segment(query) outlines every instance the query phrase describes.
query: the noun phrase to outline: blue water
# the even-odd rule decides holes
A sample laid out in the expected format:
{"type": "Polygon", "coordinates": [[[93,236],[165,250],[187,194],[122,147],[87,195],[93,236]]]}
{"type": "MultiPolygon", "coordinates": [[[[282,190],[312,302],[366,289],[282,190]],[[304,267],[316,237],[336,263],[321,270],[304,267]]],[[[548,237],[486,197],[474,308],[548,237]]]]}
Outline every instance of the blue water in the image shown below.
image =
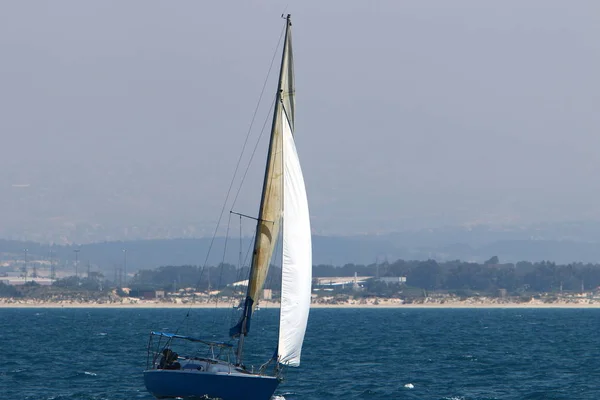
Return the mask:
{"type": "MultiPolygon", "coordinates": [[[[460,309],[381,309],[313,309],[311,315],[300,368],[288,371],[286,380],[275,393],[287,400],[328,399],[453,399],[460,400],[513,399],[600,399],[600,310],[570,309],[460,309]]],[[[218,338],[217,333],[230,323],[230,310],[193,310],[188,318],[185,310],[93,309],[0,309],[0,399],[76,399],[153,399],[146,393],[142,379],[149,330],[182,328],[179,332],[218,338]]],[[[260,310],[253,322],[248,361],[264,362],[271,354],[275,340],[276,310],[260,310]]]]}

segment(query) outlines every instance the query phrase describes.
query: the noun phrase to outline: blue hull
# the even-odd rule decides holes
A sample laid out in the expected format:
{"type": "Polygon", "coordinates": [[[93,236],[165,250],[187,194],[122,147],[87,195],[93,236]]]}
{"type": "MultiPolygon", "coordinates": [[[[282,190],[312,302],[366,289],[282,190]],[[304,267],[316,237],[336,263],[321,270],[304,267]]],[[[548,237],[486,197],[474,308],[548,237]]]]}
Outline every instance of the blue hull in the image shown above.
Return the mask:
{"type": "Polygon", "coordinates": [[[211,398],[219,398],[225,400],[269,400],[280,382],[276,377],[236,373],[215,373],[184,370],[145,370],[144,375],[145,386],[152,395],[159,399],[164,399],[180,397],[184,398],[189,397],[193,398],[207,396],[211,398]]]}

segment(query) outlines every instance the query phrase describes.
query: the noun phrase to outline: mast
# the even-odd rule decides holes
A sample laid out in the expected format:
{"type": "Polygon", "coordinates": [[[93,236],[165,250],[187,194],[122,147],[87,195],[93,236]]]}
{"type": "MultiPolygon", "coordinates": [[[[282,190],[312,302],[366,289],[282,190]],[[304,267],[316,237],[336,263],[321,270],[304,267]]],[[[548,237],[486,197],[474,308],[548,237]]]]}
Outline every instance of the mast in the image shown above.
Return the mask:
{"type": "Polygon", "coordinates": [[[293,81],[291,49],[291,21],[289,13],[286,18],[286,29],[275,102],[269,147],[263,184],[263,188],[256,230],[254,248],[246,298],[243,313],[237,325],[230,329],[230,335],[239,339],[236,355],[236,363],[241,365],[242,361],[244,338],[250,330],[250,321],[256,303],[259,299],[268,271],[270,262],[279,232],[279,228],[283,205],[283,163],[282,118],[289,118],[285,116],[286,111],[293,115],[293,99],[290,105],[290,110],[284,110],[284,98],[289,95],[293,96],[293,81]]]}

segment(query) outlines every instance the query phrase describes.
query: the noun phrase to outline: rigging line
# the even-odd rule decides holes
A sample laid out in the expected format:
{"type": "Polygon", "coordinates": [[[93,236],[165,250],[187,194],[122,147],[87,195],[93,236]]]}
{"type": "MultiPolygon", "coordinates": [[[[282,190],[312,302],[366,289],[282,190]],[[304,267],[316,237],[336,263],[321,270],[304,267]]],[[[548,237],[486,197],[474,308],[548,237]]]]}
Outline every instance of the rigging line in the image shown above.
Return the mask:
{"type": "MultiPolygon", "coordinates": [[[[180,330],[183,326],[190,315],[191,307],[192,309],[192,304],[190,304],[190,306],[187,311],[185,315],[181,321],[178,325],[174,333],[174,334],[178,334],[180,330]]],[[[166,342],[169,343],[171,342],[166,342]]],[[[171,340],[170,338],[169,340],[171,340]]]]}
{"type": "MultiPolygon", "coordinates": [[[[220,267],[220,271],[218,285],[219,289],[221,287],[223,274],[225,256],[226,256],[227,245],[228,241],[229,233],[231,222],[231,214],[229,214],[229,219],[228,221],[224,247],[223,251],[223,255],[220,267]]],[[[218,305],[220,291],[218,295],[217,293],[215,304],[215,309],[218,305]]]]}
{"type": "MultiPolygon", "coordinates": [[[[242,239],[242,218],[244,215],[230,211],[230,212],[239,216],[239,245],[238,260],[237,271],[240,272],[242,265],[242,246],[243,248],[242,239]]],[[[237,294],[234,289],[232,293],[230,304],[231,305],[230,310],[229,317],[230,325],[235,324],[234,320],[235,312],[233,311],[237,309],[236,303],[238,303],[237,298],[237,294]]]]}
{"type": "MultiPolygon", "coordinates": [[[[199,288],[201,284],[204,271],[204,267],[198,267],[200,271],[200,274],[198,280],[196,284],[196,288],[199,288]]],[[[208,286],[210,289],[210,273],[209,276],[207,280],[208,286]]],[[[209,295],[210,297],[210,292],[209,295]]],[[[191,309],[191,306],[190,307],[191,309]]],[[[189,313],[189,310],[188,311],[189,313]]]]}
{"type": "MultiPolygon", "coordinates": [[[[253,115],[239,158],[229,187],[227,193],[214,233],[202,268],[205,268],[219,227],[225,209],[241,162],[255,119],[263,97],[274,62],[276,58],[278,49],[285,31],[285,26],[281,33],[270,64],[259,98],[258,102],[253,115]]],[[[243,180],[243,178],[240,186],[241,187],[243,180]]],[[[246,176],[247,170],[244,176],[246,176]]],[[[238,193],[239,195],[239,188],[238,193]]]]}
{"type": "MultiPolygon", "coordinates": [[[[237,277],[237,281],[241,280],[248,275],[251,268],[251,262],[252,261],[248,262],[251,251],[254,247],[254,243],[256,236],[256,230],[251,237],[246,251],[246,254],[240,268],[238,270],[237,277]],[[245,265],[248,264],[248,271],[244,271],[245,265]]],[[[232,305],[236,305],[244,301],[244,296],[246,292],[242,290],[238,293],[234,293],[231,300],[232,305]]],[[[235,324],[239,318],[232,310],[231,317],[231,324],[235,324]]]]}
{"type": "Polygon", "coordinates": [[[230,214],[234,214],[240,216],[240,225],[241,223],[241,217],[245,217],[246,218],[255,220],[259,222],[267,222],[274,223],[274,221],[270,221],[268,220],[262,219],[244,214],[232,211],[230,211],[230,214]]]}
{"type": "Polygon", "coordinates": [[[250,239],[247,250],[246,249],[246,254],[243,260],[243,262],[240,258],[241,264],[241,265],[239,269],[238,270],[238,280],[242,280],[240,279],[246,275],[242,273],[243,269],[248,263],[248,267],[250,270],[251,266],[251,260],[249,263],[248,261],[251,250],[254,248],[254,244],[256,236],[255,232],[250,238],[250,239]]]}
{"type": "MultiPolygon", "coordinates": [[[[236,193],[235,197],[231,206],[231,210],[235,206],[244,182],[250,167],[252,161],[256,152],[261,139],[264,133],[265,128],[268,122],[271,118],[271,110],[267,116],[264,122],[259,136],[252,152],[244,173],[241,180],[240,185],[236,193]]],[[[270,108],[273,109],[277,96],[275,96],[270,108]]]]}
{"type": "MultiPolygon", "coordinates": [[[[175,333],[177,334],[181,327],[185,322],[188,317],[190,316],[191,310],[195,302],[191,302],[189,307],[188,308],[185,316],[180,325],[177,329],[175,333]]],[[[198,283],[196,285],[196,289],[200,286],[204,270],[203,266],[200,270],[200,275],[198,279],[198,283]]],[[[210,279],[208,282],[208,288],[210,288],[210,279]]],[[[209,297],[208,297],[210,300],[210,292],[208,293],[209,297]]],[[[212,242],[211,245],[212,247],[212,242]]]]}
{"type": "MultiPolygon", "coordinates": [[[[240,268],[238,270],[238,280],[242,280],[240,279],[246,274],[242,274],[242,271],[245,266],[248,262],[249,256],[254,246],[254,242],[256,237],[256,232],[255,232],[250,239],[246,253],[240,268]]],[[[247,267],[249,268],[252,266],[250,265],[247,267]]]]}
{"type": "Polygon", "coordinates": [[[248,249],[245,256],[244,261],[242,265],[245,265],[248,261],[249,255],[251,250],[254,246],[254,242],[256,237],[256,231],[251,238],[250,242],[248,246],[248,249]]]}
{"type": "MultiPolygon", "coordinates": [[[[256,236],[256,230],[250,238],[249,242],[244,259],[237,271],[236,281],[239,281],[246,277],[249,271],[244,271],[245,265],[250,263],[248,261],[252,249],[253,249],[256,236]]],[[[234,293],[231,297],[231,302],[232,306],[236,306],[244,300],[245,291],[241,290],[238,292],[234,288],[234,293]]],[[[235,324],[239,318],[235,312],[234,314],[234,307],[232,307],[232,311],[230,314],[230,324],[235,324]]],[[[251,265],[248,265],[248,269],[250,269],[251,265]]]]}

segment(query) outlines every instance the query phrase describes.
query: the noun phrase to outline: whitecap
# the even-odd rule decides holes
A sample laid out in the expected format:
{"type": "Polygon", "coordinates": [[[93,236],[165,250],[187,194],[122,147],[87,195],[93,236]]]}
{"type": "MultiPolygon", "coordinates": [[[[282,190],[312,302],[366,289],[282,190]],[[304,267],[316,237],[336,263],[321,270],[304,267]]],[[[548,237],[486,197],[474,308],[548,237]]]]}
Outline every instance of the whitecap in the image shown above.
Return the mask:
{"type": "Polygon", "coordinates": [[[97,374],[92,372],[84,371],[84,374],[87,375],[93,376],[97,376],[97,374]]]}
{"type": "Polygon", "coordinates": [[[414,388],[414,385],[412,383],[408,383],[404,385],[405,388],[412,389],[414,388]]]}

